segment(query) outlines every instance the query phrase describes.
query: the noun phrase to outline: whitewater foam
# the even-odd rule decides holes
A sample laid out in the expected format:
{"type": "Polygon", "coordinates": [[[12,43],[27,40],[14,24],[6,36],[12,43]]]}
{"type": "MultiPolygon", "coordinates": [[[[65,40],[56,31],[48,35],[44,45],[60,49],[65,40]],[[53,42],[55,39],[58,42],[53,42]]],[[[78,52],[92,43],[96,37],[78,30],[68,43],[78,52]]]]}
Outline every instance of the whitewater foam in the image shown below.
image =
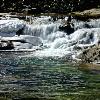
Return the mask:
{"type": "MultiPolygon", "coordinates": [[[[29,40],[35,44],[37,43],[32,40],[32,38],[29,39],[27,36],[27,35],[38,37],[42,41],[43,45],[39,47],[38,51],[28,56],[46,56],[57,56],[61,57],[69,55],[74,55],[73,57],[77,55],[78,53],[82,51],[82,48],[90,46],[96,44],[98,44],[100,40],[100,23],[100,19],[96,19],[96,20],[91,19],[90,21],[86,22],[78,21],[74,19],[72,21],[74,25],[75,32],[69,35],[66,35],[68,34],[62,31],[59,31],[59,26],[62,25],[62,22],[60,18],[58,21],[54,22],[50,20],[52,18],[50,17],[43,17],[39,18],[35,18],[33,21],[34,23],[30,25],[23,22],[24,21],[16,20],[7,20],[3,22],[3,19],[0,23],[1,26],[0,31],[0,35],[2,36],[5,32],[7,37],[7,34],[15,32],[14,33],[15,35],[16,31],[23,27],[24,24],[25,26],[24,32],[23,32],[26,36],[25,40],[29,40]],[[85,25],[88,24],[87,26],[85,25]],[[90,27],[87,27],[88,26],[90,27]]],[[[27,47],[26,50],[30,49],[30,44],[23,44],[22,47],[27,47]]],[[[35,48],[34,45],[31,49],[35,48]]],[[[20,50],[20,47],[19,48],[20,50]]]]}

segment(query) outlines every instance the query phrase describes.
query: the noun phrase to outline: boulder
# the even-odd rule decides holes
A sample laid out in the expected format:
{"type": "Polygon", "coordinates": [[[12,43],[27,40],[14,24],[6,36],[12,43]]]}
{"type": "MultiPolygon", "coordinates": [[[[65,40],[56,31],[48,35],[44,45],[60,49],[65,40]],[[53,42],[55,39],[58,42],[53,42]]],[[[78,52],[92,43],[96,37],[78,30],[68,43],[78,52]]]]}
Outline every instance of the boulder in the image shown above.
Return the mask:
{"type": "Polygon", "coordinates": [[[78,59],[79,57],[81,59],[83,63],[87,63],[98,62],[100,61],[100,46],[98,45],[93,45],[93,46],[86,48],[88,49],[83,50],[83,52],[79,55],[78,59]]]}
{"type": "Polygon", "coordinates": [[[74,32],[74,27],[73,29],[72,24],[66,24],[68,25],[60,26],[59,25],[59,30],[61,31],[65,31],[63,32],[67,33],[67,35],[69,35],[74,32]]]}

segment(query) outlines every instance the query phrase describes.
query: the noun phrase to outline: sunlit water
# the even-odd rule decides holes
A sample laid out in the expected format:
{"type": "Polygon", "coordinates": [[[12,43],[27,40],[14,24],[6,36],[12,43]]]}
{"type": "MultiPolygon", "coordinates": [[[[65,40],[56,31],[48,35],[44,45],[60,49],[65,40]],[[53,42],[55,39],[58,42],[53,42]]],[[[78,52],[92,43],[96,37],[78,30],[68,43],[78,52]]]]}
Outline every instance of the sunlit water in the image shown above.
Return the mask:
{"type": "Polygon", "coordinates": [[[9,98],[13,99],[17,98],[19,100],[23,98],[25,99],[22,100],[26,100],[25,98],[34,98],[31,100],[38,100],[36,99],[43,100],[99,100],[100,98],[100,72],[95,70],[87,71],[80,69],[78,65],[70,63],[65,59],[58,58],[42,58],[30,57],[32,58],[26,57],[21,57],[21,56],[29,54],[30,53],[24,52],[19,52],[21,53],[15,52],[17,53],[12,52],[10,52],[5,53],[0,53],[0,96],[4,98],[9,98]]]}

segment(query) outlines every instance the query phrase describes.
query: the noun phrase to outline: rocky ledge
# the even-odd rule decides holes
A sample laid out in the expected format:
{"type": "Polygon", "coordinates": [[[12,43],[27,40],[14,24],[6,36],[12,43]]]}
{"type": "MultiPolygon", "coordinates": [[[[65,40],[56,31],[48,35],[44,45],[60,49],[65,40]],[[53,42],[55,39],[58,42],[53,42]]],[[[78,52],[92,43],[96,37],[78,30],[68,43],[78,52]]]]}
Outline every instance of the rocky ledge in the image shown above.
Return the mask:
{"type": "Polygon", "coordinates": [[[85,10],[81,12],[72,12],[71,15],[77,19],[84,20],[86,20],[90,18],[100,18],[100,8],[96,9],[97,8],[93,8],[95,9],[85,10]]]}

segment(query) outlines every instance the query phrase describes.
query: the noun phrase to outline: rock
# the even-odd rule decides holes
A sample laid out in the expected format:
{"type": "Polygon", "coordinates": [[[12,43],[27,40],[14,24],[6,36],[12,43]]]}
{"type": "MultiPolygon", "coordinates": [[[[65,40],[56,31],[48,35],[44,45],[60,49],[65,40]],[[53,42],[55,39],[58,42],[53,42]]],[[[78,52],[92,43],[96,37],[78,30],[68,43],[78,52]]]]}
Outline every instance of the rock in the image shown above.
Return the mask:
{"type": "Polygon", "coordinates": [[[95,9],[85,10],[81,12],[72,12],[71,15],[75,18],[79,20],[87,21],[89,18],[100,18],[100,8],[96,9],[95,7],[95,9]]]}
{"type": "Polygon", "coordinates": [[[96,45],[92,46],[86,49],[80,54],[78,58],[80,58],[81,59],[83,63],[87,63],[98,62],[100,61],[100,45],[96,45]]]}
{"type": "Polygon", "coordinates": [[[59,26],[59,30],[62,31],[66,32],[67,34],[68,35],[69,35],[74,32],[74,29],[71,24],[68,24],[64,26],[59,26]]]}
{"type": "Polygon", "coordinates": [[[19,35],[23,35],[23,30],[24,32],[25,24],[23,27],[16,32],[16,35],[21,36],[19,35]]]}
{"type": "Polygon", "coordinates": [[[12,41],[1,41],[0,44],[0,50],[9,50],[14,49],[14,45],[13,45],[12,41]]]}

